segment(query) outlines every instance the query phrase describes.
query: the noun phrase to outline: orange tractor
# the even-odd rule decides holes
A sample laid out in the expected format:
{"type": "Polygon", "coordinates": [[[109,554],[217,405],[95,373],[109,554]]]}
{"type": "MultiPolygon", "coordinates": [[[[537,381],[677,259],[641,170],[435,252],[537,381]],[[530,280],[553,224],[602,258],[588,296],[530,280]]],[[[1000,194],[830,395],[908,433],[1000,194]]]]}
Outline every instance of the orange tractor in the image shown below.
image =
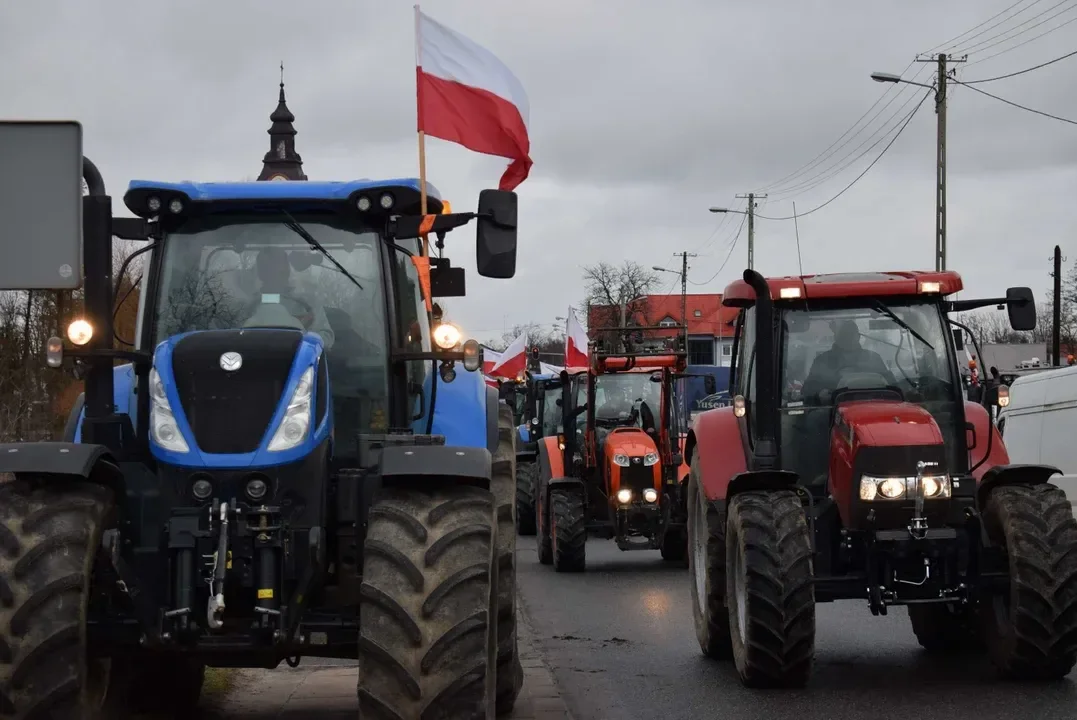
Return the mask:
{"type": "Polygon", "coordinates": [[[895,272],[766,279],[751,269],[726,289],[722,303],[739,308],[730,383],[733,405],[697,415],[685,444],[691,470],[687,492],[692,602],[697,638],[705,655],[733,661],[743,683],[750,686],[798,686],[808,682],[814,660],[816,603],[844,599],[863,599],[874,615],[905,604],[917,641],[929,652],[985,651],[1004,675],[1018,679],[1058,679],[1069,673],[1077,661],[1077,523],[1064,492],[1048,480],[1061,472],[1055,467],[1011,464],[1003,440],[984,405],[965,400],[949,314],[992,305],[1006,306],[1014,330],[1033,330],[1037,313],[1029,288],[1010,288],[1003,298],[951,300],[963,285],[956,272],[895,272]]]}
{"type": "Polygon", "coordinates": [[[559,435],[542,438],[539,448],[539,473],[535,497],[538,552],[542,564],[553,564],[556,571],[583,572],[586,564],[586,537],[590,535],[615,540],[621,551],[658,549],[667,561],[683,562],[686,555],[686,528],[682,478],[681,429],[685,424],[676,399],[676,383],[687,365],[685,352],[667,351],[660,353],[593,353],[589,369],[562,372],[562,426],[559,435]]]}

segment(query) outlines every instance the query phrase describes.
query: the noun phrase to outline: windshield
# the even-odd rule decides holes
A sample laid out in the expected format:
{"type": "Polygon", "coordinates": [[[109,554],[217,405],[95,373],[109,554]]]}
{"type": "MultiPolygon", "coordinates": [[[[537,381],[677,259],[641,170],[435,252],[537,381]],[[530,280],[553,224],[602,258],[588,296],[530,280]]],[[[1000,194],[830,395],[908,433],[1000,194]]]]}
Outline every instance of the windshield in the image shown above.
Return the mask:
{"type": "Polygon", "coordinates": [[[381,268],[379,235],[336,224],[333,219],[295,217],[360,284],[361,288],[277,218],[263,216],[243,217],[232,215],[190,221],[165,239],[154,322],[155,343],[188,331],[256,327],[289,327],[319,334],[325,345],[332,388],[338,453],[361,430],[386,426],[388,409],[387,329],[381,268]]]}
{"type": "Polygon", "coordinates": [[[824,484],[828,471],[830,410],[841,395],[900,400],[920,404],[933,415],[953,456],[955,449],[955,423],[961,383],[955,383],[944,319],[934,302],[903,303],[830,309],[785,309],[783,315],[782,375],[781,380],[782,448],[783,460],[810,484],[824,484]]]}
{"type": "Polygon", "coordinates": [[[544,388],[542,402],[542,436],[552,436],[562,432],[562,409],[557,403],[562,394],[562,388],[558,385],[544,388]]]}
{"type": "Polygon", "coordinates": [[[640,372],[605,374],[597,376],[595,384],[595,418],[597,423],[639,424],[642,405],[652,414],[658,414],[660,406],[661,383],[652,382],[652,373],[640,372]]]}

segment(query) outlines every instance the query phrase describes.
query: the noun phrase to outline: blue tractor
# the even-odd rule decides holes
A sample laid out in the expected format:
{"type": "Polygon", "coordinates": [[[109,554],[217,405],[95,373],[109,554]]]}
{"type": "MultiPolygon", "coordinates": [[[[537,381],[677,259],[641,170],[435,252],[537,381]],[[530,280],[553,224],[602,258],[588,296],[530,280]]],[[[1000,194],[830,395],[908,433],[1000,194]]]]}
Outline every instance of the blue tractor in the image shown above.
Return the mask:
{"type": "Polygon", "coordinates": [[[562,383],[559,375],[527,371],[523,382],[518,384],[517,392],[523,409],[518,418],[516,445],[516,505],[517,527],[520,535],[533,536],[536,531],[536,522],[534,494],[536,490],[538,446],[541,437],[558,433],[558,425],[561,416],[559,408],[555,404],[560,397],[562,383]]]}
{"type": "MultiPolygon", "coordinates": [[[[515,437],[511,410],[481,379],[482,349],[453,326],[431,322],[432,297],[463,295],[463,270],[428,252],[454,228],[477,221],[477,272],[489,278],[515,275],[517,197],[511,192],[483,190],[475,213],[452,213],[432,187],[414,179],[341,182],[184,183],[132,181],[123,201],[135,218],[114,218],[100,173],[78,153],[90,194],[81,200],[85,314],[49,343],[48,365],[73,371],[86,382],[62,441],[0,445],[0,471],[15,477],[0,487],[0,540],[7,558],[0,571],[0,717],[61,717],[116,718],[133,711],[189,711],[198,701],[205,667],[294,667],[302,656],[358,658],[358,698],[363,718],[485,718],[510,712],[522,684],[515,625],[515,437]],[[144,242],[137,337],[132,350],[114,350],[112,236],[144,242]]],[[[38,142],[78,124],[0,124],[0,152],[56,153],[38,142]]],[[[28,222],[31,205],[0,197],[4,215],[28,222]]]]}

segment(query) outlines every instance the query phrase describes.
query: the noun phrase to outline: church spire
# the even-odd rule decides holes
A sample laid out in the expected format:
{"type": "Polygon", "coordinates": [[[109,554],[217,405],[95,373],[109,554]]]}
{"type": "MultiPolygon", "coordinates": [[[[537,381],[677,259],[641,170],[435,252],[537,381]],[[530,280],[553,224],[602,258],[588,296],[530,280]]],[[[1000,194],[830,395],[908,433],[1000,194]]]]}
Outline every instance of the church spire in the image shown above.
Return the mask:
{"type": "Polygon", "coordinates": [[[295,137],[297,133],[293,125],[295,117],[286,105],[282,63],[278,105],[270,116],[271,126],[267,132],[270,136],[270,149],[263,158],[263,169],[257,180],[307,180],[307,176],[303,173],[302,160],[295,148],[295,137]]]}

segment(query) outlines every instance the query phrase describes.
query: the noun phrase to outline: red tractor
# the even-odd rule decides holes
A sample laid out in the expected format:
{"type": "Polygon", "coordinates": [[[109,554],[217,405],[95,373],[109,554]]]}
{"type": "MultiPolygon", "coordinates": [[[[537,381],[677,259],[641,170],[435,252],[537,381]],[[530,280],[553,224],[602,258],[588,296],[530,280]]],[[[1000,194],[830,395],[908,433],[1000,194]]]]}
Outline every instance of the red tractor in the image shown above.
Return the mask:
{"type": "Polygon", "coordinates": [[[676,380],[685,376],[686,355],[678,350],[659,353],[594,353],[589,370],[562,374],[562,432],[540,440],[535,507],[540,562],[553,565],[556,571],[579,572],[586,568],[586,536],[591,535],[615,540],[621,550],[658,549],[667,561],[683,562],[686,554],[685,504],[678,469],[683,464],[679,428],[683,426],[675,395],[676,380]]]}
{"type": "Polygon", "coordinates": [[[1077,660],[1077,523],[1065,494],[1048,480],[1061,471],[1043,465],[1011,465],[1002,439],[983,405],[964,400],[958,359],[947,313],[1005,304],[1014,330],[1033,330],[1037,314],[1029,288],[1010,288],[1004,298],[949,300],[963,285],[956,272],[896,272],[766,279],[750,270],[726,289],[723,303],[739,308],[730,383],[733,406],[704,412],[695,419],[685,446],[689,460],[688,523],[693,609],[698,640],[705,655],[733,661],[745,686],[802,686],[811,674],[815,643],[815,603],[844,599],[865,599],[873,614],[886,614],[890,606],[906,605],[917,640],[930,652],[985,650],[1005,676],[1020,679],[1056,679],[1068,674],[1077,660]]]}

